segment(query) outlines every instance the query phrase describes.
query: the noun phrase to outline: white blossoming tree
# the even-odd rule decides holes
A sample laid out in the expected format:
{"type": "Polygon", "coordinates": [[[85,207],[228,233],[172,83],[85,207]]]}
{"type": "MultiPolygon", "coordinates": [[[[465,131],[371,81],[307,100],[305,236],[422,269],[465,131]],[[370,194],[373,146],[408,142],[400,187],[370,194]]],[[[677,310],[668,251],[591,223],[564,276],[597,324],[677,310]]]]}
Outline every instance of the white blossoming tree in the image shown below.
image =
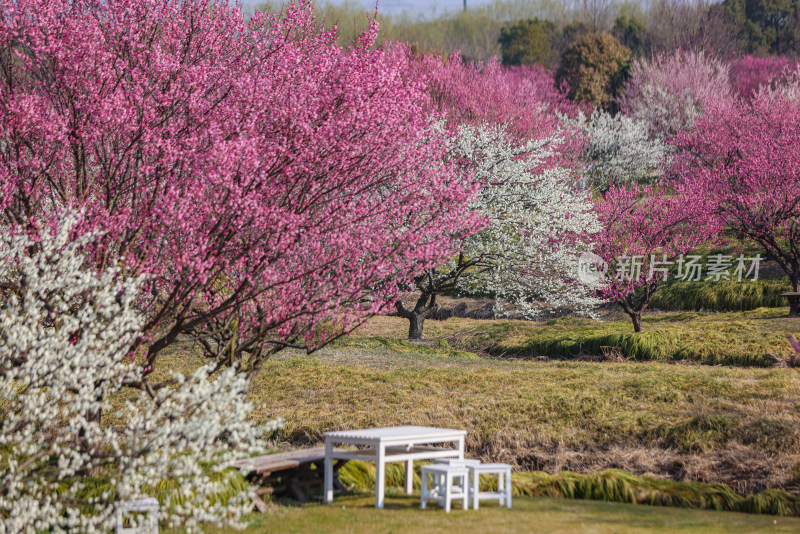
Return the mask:
{"type": "Polygon", "coordinates": [[[262,450],[264,434],[276,428],[276,421],[260,428],[246,420],[251,408],[246,401],[247,379],[231,368],[212,378],[206,366],[187,376],[176,373],[170,386],[154,391],[141,389],[142,367],[130,349],[142,321],[134,308],[139,280],[123,278],[114,266],[99,274],[84,267],[81,249],[97,235],[70,236],[78,218],[68,215],[51,235],[46,229],[34,240],[27,236],[10,236],[6,228],[0,235],[0,534],[44,531],[107,532],[112,526],[116,502],[151,495],[157,487],[172,489],[161,502],[159,518],[163,524],[192,527],[203,521],[234,522],[250,508],[247,491],[231,493],[230,477],[236,476],[223,467],[234,452],[262,450]]]}
{"type": "Polygon", "coordinates": [[[541,311],[543,302],[552,307],[568,307],[579,312],[587,312],[597,304],[590,287],[577,280],[578,256],[592,247],[591,236],[600,230],[588,192],[577,187],[570,172],[554,164],[553,151],[559,141],[557,137],[519,143],[509,134],[504,126],[482,126],[460,125],[450,155],[462,162],[482,187],[471,206],[485,217],[487,225],[482,231],[462,241],[458,254],[448,264],[425,272],[416,278],[415,285],[420,294],[414,307],[408,310],[401,302],[397,303],[398,314],[410,321],[409,339],[422,338],[424,320],[438,309],[436,296],[449,291],[489,294],[495,297],[495,313],[502,316],[512,304],[523,316],[532,317],[541,311]]]}
{"type": "Polygon", "coordinates": [[[621,114],[614,115],[602,110],[595,110],[588,119],[581,113],[573,123],[583,134],[584,140],[583,158],[585,163],[583,175],[586,184],[604,191],[610,186],[622,186],[634,183],[654,181],[659,177],[666,165],[670,152],[668,145],[659,138],[650,138],[649,123],[621,114]]]}

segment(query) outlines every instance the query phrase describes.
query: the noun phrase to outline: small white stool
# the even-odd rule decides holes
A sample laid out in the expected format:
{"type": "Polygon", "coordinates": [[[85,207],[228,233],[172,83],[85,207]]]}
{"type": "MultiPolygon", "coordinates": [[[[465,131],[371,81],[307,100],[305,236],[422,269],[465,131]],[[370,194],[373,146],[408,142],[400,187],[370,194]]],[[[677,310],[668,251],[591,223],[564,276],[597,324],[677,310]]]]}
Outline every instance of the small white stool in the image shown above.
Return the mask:
{"type": "MultiPolygon", "coordinates": [[[[434,464],[441,464],[462,467],[466,467],[469,475],[471,472],[471,468],[480,465],[482,461],[475,459],[460,459],[440,458],[434,460],[434,464]]],[[[473,498],[472,493],[474,484],[468,482],[468,494],[471,503],[473,498]]]]}
{"type": "Polygon", "coordinates": [[[479,499],[499,500],[500,506],[506,505],[509,510],[512,506],[511,498],[511,466],[503,463],[488,463],[475,466],[467,466],[471,476],[471,485],[470,494],[474,510],[479,510],[479,499]],[[479,486],[480,474],[491,475],[497,475],[498,479],[496,492],[481,492],[479,486]]]}
{"type": "Polygon", "coordinates": [[[461,459],[463,460],[444,458],[434,459],[434,464],[440,464],[457,466],[470,467],[480,465],[482,461],[475,459],[461,459]]]}
{"type": "Polygon", "coordinates": [[[468,472],[466,466],[460,466],[440,464],[422,466],[421,487],[421,508],[425,509],[428,501],[432,500],[444,507],[445,512],[449,513],[451,508],[451,501],[462,499],[464,511],[468,508],[468,472]],[[429,475],[433,477],[433,483],[429,491],[428,487],[428,479],[429,475]]]}
{"type": "Polygon", "coordinates": [[[158,501],[154,498],[137,499],[139,500],[116,502],[116,534],[158,534],[158,510],[159,506],[158,501]],[[146,518],[139,528],[123,528],[123,512],[147,514],[146,518]]]}

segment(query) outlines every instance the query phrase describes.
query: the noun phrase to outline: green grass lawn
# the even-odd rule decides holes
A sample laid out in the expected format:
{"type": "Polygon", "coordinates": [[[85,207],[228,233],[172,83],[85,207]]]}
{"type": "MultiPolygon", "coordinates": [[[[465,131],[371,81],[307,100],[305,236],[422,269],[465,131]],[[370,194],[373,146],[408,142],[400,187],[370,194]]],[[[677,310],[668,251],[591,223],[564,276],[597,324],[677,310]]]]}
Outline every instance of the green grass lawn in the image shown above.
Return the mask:
{"type": "MultiPolygon", "coordinates": [[[[429,532],[433,533],[472,532],[604,533],[740,533],[744,532],[785,533],[800,531],[800,519],[768,516],[760,516],[728,512],[714,512],[602,502],[543,498],[515,498],[511,511],[493,504],[482,505],[480,511],[454,509],[450,514],[446,514],[434,504],[425,510],[419,510],[419,496],[392,495],[387,497],[385,510],[375,510],[373,495],[355,495],[337,498],[332,505],[315,504],[276,507],[270,514],[249,516],[247,534],[266,533],[384,533],[429,532]]],[[[231,529],[208,529],[208,533],[220,534],[238,532],[231,529]]]]}

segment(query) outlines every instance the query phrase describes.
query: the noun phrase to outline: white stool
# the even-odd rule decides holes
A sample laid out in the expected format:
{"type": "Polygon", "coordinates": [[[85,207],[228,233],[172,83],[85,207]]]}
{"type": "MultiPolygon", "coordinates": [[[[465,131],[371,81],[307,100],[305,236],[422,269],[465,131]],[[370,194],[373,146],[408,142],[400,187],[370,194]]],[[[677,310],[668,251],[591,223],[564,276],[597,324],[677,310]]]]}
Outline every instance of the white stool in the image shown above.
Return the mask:
{"type": "Polygon", "coordinates": [[[461,466],[438,464],[426,465],[422,467],[421,486],[421,508],[425,510],[428,500],[432,500],[443,506],[446,513],[450,512],[452,499],[462,500],[464,510],[468,509],[467,467],[461,466]],[[429,491],[428,487],[428,479],[429,475],[433,476],[433,483],[429,491]]]}
{"type": "Polygon", "coordinates": [[[479,510],[479,499],[498,499],[500,506],[506,505],[509,510],[512,506],[511,497],[511,466],[503,463],[488,463],[467,467],[470,472],[471,478],[471,483],[470,494],[474,510],[479,510]],[[498,479],[496,492],[481,492],[479,486],[480,474],[491,475],[497,475],[498,479]]]}
{"type": "Polygon", "coordinates": [[[476,466],[481,464],[480,460],[474,459],[464,459],[460,460],[458,459],[440,458],[434,460],[434,464],[439,464],[468,467],[476,466]]]}
{"type": "Polygon", "coordinates": [[[137,499],[139,500],[116,502],[116,534],[158,534],[158,501],[154,498],[137,499]],[[148,514],[139,528],[123,528],[123,512],[148,514]]]}
{"type": "MultiPolygon", "coordinates": [[[[468,468],[468,473],[471,473],[471,468],[480,465],[482,461],[475,459],[460,459],[441,458],[434,460],[434,464],[441,464],[453,466],[464,467],[468,468]]],[[[472,495],[474,484],[468,482],[468,493],[470,501],[474,500],[472,495]]]]}

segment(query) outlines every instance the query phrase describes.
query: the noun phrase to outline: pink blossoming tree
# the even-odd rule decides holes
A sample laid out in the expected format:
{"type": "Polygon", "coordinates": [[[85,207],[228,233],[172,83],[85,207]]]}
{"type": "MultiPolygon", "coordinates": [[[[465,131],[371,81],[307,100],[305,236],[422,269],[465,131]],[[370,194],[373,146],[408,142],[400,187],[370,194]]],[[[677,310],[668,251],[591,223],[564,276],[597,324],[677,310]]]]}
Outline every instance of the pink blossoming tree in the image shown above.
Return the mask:
{"type": "Polygon", "coordinates": [[[509,132],[520,139],[541,139],[553,135],[561,126],[558,114],[576,115],[582,108],[568,99],[566,90],[557,89],[551,72],[538,65],[529,66],[503,67],[497,59],[484,63],[464,63],[460,56],[456,55],[446,60],[436,56],[425,56],[419,59],[417,65],[428,78],[432,109],[436,111],[444,111],[451,124],[505,124],[509,132]]]}
{"type": "Polygon", "coordinates": [[[649,60],[641,59],[634,60],[620,100],[620,109],[626,114],[649,125],[651,136],[655,138],[673,137],[679,132],[691,128],[697,118],[714,102],[729,102],[733,98],[729,83],[727,64],[703,52],[691,52],[677,51],[670,55],[658,55],[649,60]]]}
{"type": "Polygon", "coordinates": [[[642,313],[647,307],[661,284],[681,267],[679,256],[690,251],[708,238],[711,228],[703,223],[707,218],[701,204],[682,194],[670,193],[657,186],[642,186],[618,187],[612,186],[597,205],[598,215],[602,229],[596,237],[596,245],[594,251],[607,265],[606,277],[600,281],[599,293],[602,297],[618,304],[631,318],[635,332],[642,332],[642,313]]]}
{"type": "Polygon", "coordinates": [[[252,377],[270,355],[290,345],[312,350],[393,302],[405,277],[449,257],[454,239],[470,232],[475,223],[466,206],[474,191],[455,167],[443,161],[447,146],[425,115],[426,85],[411,69],[403,48],[375,48],[376,23],[346,50],[336,45],[336,33],[317,27],[309,2],[291,3],[281,15],[257,14],[248,20],[225,0],[75,0],[17,0],[0,6],[0,226],[3,232],[36,234],[38,221],[55,221],[65,209],[83,214],[75,233],[99,232],[101,236],[87,251],[89,261],[99,271],[118,257],[122,274],[144,279],[136,306],[143,316],[142,333],[132,348],[145,359],[143,378],[128,384],[156,394],[149,377],[165,347],[182,337],[197,340],[218,368],[229,364],[252,377]]]}
{"type": "Polygon", "coordinates": [[[759,89],[764,86],[773,86],[780,82],[785,81],[796,67],[796,61],[784,56],[755,57],[747,55],[732,63],[729,71],[731,87],[739,97],[749,100],[753,98],[759,89]]]}
{"type": "MultiPolygon", "coordinates": [[[[721,223],[761,246],[786,271],[795,292],[800,290],[800,89],[800,80],[795,76],[787,86],[774,89],[764,88],[756,94],[751,102],[740,101],[730,105],[717,107],[698,122],[694,130],[679,137],[676,144],[684,155],[681,171],[688,190],[697,200],[709,206],[721,223]]],[[[796,306],[791,306],[790,315],[796,315],[798,311],[796,306]]]]}

